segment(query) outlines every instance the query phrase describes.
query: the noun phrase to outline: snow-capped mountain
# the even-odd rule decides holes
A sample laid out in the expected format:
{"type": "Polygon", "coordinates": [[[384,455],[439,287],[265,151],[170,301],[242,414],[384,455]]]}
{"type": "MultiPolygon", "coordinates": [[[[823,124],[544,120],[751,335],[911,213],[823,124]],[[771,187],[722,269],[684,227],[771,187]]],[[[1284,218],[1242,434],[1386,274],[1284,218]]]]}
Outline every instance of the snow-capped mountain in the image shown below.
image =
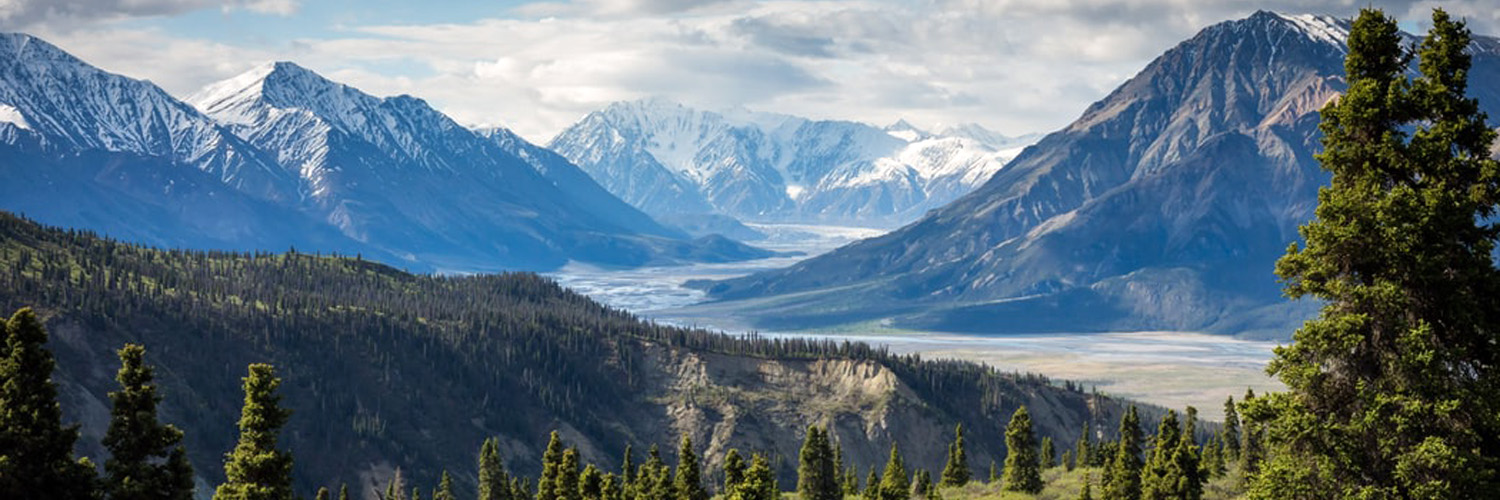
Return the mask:
{"type": "MultiPolygon", "coordinates": [[[[209,86],[187,100],[251,143],[274,154],[284,169],[295,173],[309,199],[308,210],[360,242],[446,269],[551,268],[573,260],[615,265],[639,265],[694,253],[684,235],[661,225],[608,194],[574,165],[505,131],[493,131],[489,137],[480,136],[411,96],[377,98],[291,63],[277,61],[209,86]]],[[[755,253],[742,247],[735,252],[755,253]]]]}
{"type": "Polygon", "coordinates": [[[188,105],[149,83],[102,71],[37,38],[19,34],[0,35],[0,209],[22,213],[43,223],[98,231],[122,239],[172,247],[281,251],[288,248],[353,253],[421,270],[551,269],[572,260],[620,266],[758,258],[770,253],[721,238],[691,240],[614,197],[565,159],[502,131],[481,137],[409,95],[378,99],[289,63],[267,64],[203,90],[188,105]]]}
{"type": "Polygon", "coordinates": [[[811,120],[793,116],[737,110],[718,112],[697,110],[659,98],[617,103],[590,114],[552,140],[549,146],[584,169],[609,191],[651,214],[678,218],[686,214],[719,213],[748,220],[851,223],[895,226],[974,188],[1003,166],[1028,139],[1010,139],[972,124],[952,129],[954,133],[927,133],[903,121],[884,129],[855,122],[811,120]]]}
{"type": "Polygon", "coordinates": [[[307,223],[284,206],[300,199],[295,177],[282,170],[275,160],[153,84],[102,71],[37,38],[23,34],[0,34],[0,173],[0,208],[21,213],[45,223],[102,231],[114,236],[159,245],[245,249],[284,249],[293,245],[351,252],[355,244],[323,225],[307,223]]]}
{"type": "MultiPolygon", "coordinates": [[[[1047,135],[976,190],[895,232],[855,243],[791,267],[712,284],[711,293],[724,300],[750,298],[741,313],[767,328],[878,320],[909,328],[968,331],[1204,330],[1285,337],[1317,304],[1285,302],[1272,271],[1274,262],[1298,236],[1297,227],[1312,218],[1319,188],[1329,180],[1313,155],[1320,150],[1318,110],[1343,89],[1343,61],[1349,22],[1331,16],[1259,14],[1214,25],[1165,53],[1062,130],[1047,135]]],[[[1500,39],[1476,36],[1469,90],[1491,117],[1500,116],[1500,39]]]]}

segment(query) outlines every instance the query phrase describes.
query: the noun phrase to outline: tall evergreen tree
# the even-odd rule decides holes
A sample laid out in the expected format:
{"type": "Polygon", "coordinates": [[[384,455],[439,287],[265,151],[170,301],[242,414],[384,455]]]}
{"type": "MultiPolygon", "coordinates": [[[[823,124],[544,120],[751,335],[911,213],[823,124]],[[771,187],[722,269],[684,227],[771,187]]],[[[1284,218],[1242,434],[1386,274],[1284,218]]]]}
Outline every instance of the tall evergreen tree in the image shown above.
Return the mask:
{"type": "Polygon", "coordinates": [[[880,481],[881,477],[874,466],[871,466],[866,477],[864,489],[861,496],[867,500],[879,500],[880,496],[880,481]]]}
{"type": "Polygon", "coordinates": [[[332,500],[330,496],[330,492],[327,487],[320,487],[317,491],[315,496],[315,500],[332,500]]]}
{"type": "Polygon", "coordinates": [[[1078,467],[1086,467],[1094,465],[1093,460],[1093,449],[1091,444],[1092,436],[1089,422],[1085,421],[1075,449],[1074,458],[1078,467]]]}
{"type": "Polygon", "coordinates": [[[438,487],[433,494],[433,500],[457,500],[454,493],[452,483],[452,479],[448,471],[444,469],[441,474],[440,481],[438,487]]]}
{"type": "Polygon", "coordinates": [[[803,445],[799,453],[798,484],[797,490],[803,499],[812,500],[837,500],[842,497],[842,492],[838,487],[831,448],[825,432],[817,426],[809,426],[803,445]]]}
{"type": "Polygon", "coordinates": [[[1239,459],[1241,438],[1240,421],[1235,401],[1231,395],[1224,402],[1224,421],[1222,433],[1223,451],[1223,457],[1226,462],[1234,462],[1239,459]]]}
{"type": "Polygon", "coordinates": [[[1007,454],[1003,474],[1003,489],[1034,494],[1040,492],[1043,485],[1040,475],[1040,465],[1037,454],[1037,442],[1027,408],[1021,405],[1013,415],[1005,430],[1007,454]]]}
{"type": "Polygon", "coordinates": [[[726,455],[724,463],[724,483],[721,492],[726,495],[732,493],[740,484],[744,482],[747,468],[742,456],[737,449],[730,449],[726,455]]]}
{"type": "Polygon", "coordinates": [[[913,477],[911,490],[909,494],[909,498],[924,498],[928,495],[929,491],[936,487],[932,482],[930,473],[924,469],[917,469],[913,477]]]}
{"type": "Polygon", "coordinates": [[[1076,466],[1072,450],[1065,450],[1062,455],[1060,461],[1061,465],[1064,466],[1066,471],[1072,471],[1076,466]]]}
{"type": "Polygon", "coordinates": [[[289,452],[277,449],[277,440],[281,429],[290,417],[290,411],[280,408],[281,396],[276,393],[281,381],[270,364],[249,364],[247,377],[243,378],[245,398],[239,423],[240,435],[239,442],[226,459],[225,470],[226,482],[218,487],[214,495],[214,500],[289,500],[293,498],[291,474],[293,459],[289,452]]]}
{"type": "MultiPolygon", "coordinates": [[[[833,466],[835,481],[835,485],[840,492],[844,491],[845,467],[842,446],[838,443],[833,443],[830,437],[829,444],[832,450],[834,458],[833,462],[833,466]]],[[[827,428],[824,431],[824,437],[828,439],[827,428]]],[[[842,494],[838,497],[842,499],[842,494]]]]}
{"type": "Polygon", "coordinates": [[[879,484],[878,495],[879,500],[907,500],[909,495],[910,479],[903,460],[895,443],[893,442],[891,448],[889,460],[885,467],[879,484]]]}
{"type": "Polygon", "coordinates": [[[709,496],[702,483],[701,467],[696,453],[693,449],[692,441],[688,436],[683,435],[679,449],[677,469],[673,484],[678,500],[707,500],[709,496]]]}
{"type": "Polygon", "coordinates": [[[338,496],[338,500],[350,500],[347,484],[340,484],[340,491],[338,496]]]}
{"type": "Polygon", "coordinates": [[[623,454],[621,472],[621,484],[622,489],[627,489],[634,479],[634,462],[632,446],[628,443],[623,454]]]}
{"type": "Polygon", "coordinates": [[[1417,52],[1419,77],[1408,79],[1409,62],[1396,21],[1378,10],[1364,9],[1350,29],[1345,67],[1348,90],[1322,109],[1323,152],[1317,158],[1334,179],[1321,190],[1315,219],[1301,228],[1307,247],[1292,246],[1276,267],[1290,297],[1315,297],[1325,303],[1320,316],[1305,323],[1267,368],[1290,389],[1251,405],[1252,419],[1267,424],[1274,452],[1252,488],[1253,497],[1457,498],[1476,491],[1500,491],[1500,460],[1493,451],[1500,443],[1500,353],[1500,275],[1492,256],[1498,229],[1492,221],[1500,198],[1500,165],[1490,156],[1495,137],[1476,101],[1467,97],[1471,36],[1467,28],[1440,9],[1433,12],[1432,26],[1417,52]]]}
{"type": "Polygon", "coordinates": [[[604,477],[601,488],[601,498],[604,500],[625,500],[624,490],[625,491],[623,480],[621,476],[614,473],[607,473],[604,477]]]}
{"type": "Polygon", "coordinates": [[[1057,466],[1054,444],[1050,436],[1048,437],[1043,437],[1041,443],[1040,465],[1043,470],[1052,468],[1057,466]]]}
{"type": "Polygon", "coordinates": [[[1132,405],[1121,419],[1119,431],[1119,441],[1115,443],[1113,456],[1105,471],[1103,490],[1104,498],[1124,500],[1137,500],[1141,498],[1141,471],[1143,467],[1141,456],[1142,433],[1137,409],[1132,405]]]}
{"type": "Polygon", "coordinates": [[[757,453],[753,456],[751,465],[746,473],[745,480],[729,495],[728,500],[777,500],[780,496],[779,488],[777,487],[775,477],[770,465],[769,460],[765,455],[757,453]]]}
{"type": "Polygon", "coordinates": [[[559,481],[563,464],[563,459],[565,451],[559,433],[555,430],[550,433],[549,441],[542,458],[542,472],[537,484],[537,490],[535,494],[535,500],[560,500],[557,495],[559,481]]]}
{"type": "Polygon", "coordinates": [[[966,485],[972,477],[967,458],[964,442],[962,423],[955,426],[955,437],[949,448],[947,461],[942,472],[942,486],[960,487],[966,485]]]}
{"type": "Polygon", "coordinates": [[[1169,410],[1160,423],[1155,438],[1155,444],[1142,470],[1141,477],[1141,499],[1146,500],[1164,500],[1182,498],[1179,485],[1186,480],[1175,459],[1179,442],[1182,438],[1177,416],[1175,410],[1169,410]]]}
{"type": "Polygon", "coordinates": [[[998,465],[995,461],[992,460],[989,469],[988,484],[998,484],[1001,478],[998,465]]]}
{"type": "Polygon", "coordinates": [[[112,404],[110,423],[102,442],[111,455],[105,462],[104,494],[112,500],[190,500],[194,490],[192,469],[181,441],[184,434],[174,426],[161,424],[157,418],[157,406],[162,398],[156,391],[152,367],[143,364],[144,348],[138,345],[128,344],[117,352],[122,364],[116,378],[122,389],[109,394],[112,404]]]}
{"type": "MultiPolygon", "coordinates": [[[[1241,420],[1241,437],[1239,465],[1245,480],[1253,480],[1258,473],[1262,463],[1266,457],[1266,452],[1262,438],[1264,425],[1260,415],[1246,414],[1246,418],[1241,420]]],[[[1256,396],[1252,389],[1248,389],[1241,404],[1247,407],[1255,406],[1256,396]]]]}
{"type": "Polygon", "coordinates": [[[579,487],[580,497],[585,500],[601,500],[603,493],[603,476],[598,468],[593,464],[588,464],[584,468],[579,477],[579,487]]]}
{"type": "Polygon", "coordinates": [[[558,500],[580,500],[581,496],[580,481],[580,465],[581,461],[577,448],[569,447],[563,453],[561,462],[557,469],[554,484],[554,497],[558,500]]]}
{"type": "Polygon", "coordinates": [[[1093,500],[1091,482],[1091,475],[1086,474],[1077,500],[1093,500]]]}
{"type": "Polygon", "coordinates": [[[5,326],[5,337],[0,349],[0,498],[86,499],[95,497],[95,473],[93,465],[85,459],[73,459],[73,446],[78,434],[78,425],[62,426],[62,414],[52,376],[55,364],[52,354],[45,347],[47,332],[31,308],[23,308],[14,313],[5,326]]]}
{"type": "Polygon", "coordinates": [[[404,493],[405,489],[403,480],[400,468],[397,468],[389,479],[383,494],[381,496],[381,500],[407,500],[404,493]]]}
{"type": "Polygon", "coordinates": [[[482,443],[478,462],[478,500],[512,500],[517,498],[513,496],[509,478],[499,455],[498,444],[498,438],[488,438],[482,443]]]}

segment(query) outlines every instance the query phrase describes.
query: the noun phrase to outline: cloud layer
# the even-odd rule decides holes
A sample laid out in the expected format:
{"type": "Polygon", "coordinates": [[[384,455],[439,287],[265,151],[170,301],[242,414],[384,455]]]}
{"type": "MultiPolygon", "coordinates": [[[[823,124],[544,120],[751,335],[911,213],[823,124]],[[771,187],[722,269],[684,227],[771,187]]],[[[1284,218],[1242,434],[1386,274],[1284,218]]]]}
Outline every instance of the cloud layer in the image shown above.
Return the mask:
{"type": "MultiPolygon", "coordinates": [[[[422,97],[466,124],[507,125],[533,140],[544,140],[588,112],[615,100],[662,96],[706,108],[734,107],[882,123],[904,118],[925,126],[975,122],[1009,133],[1047,131],[1063,126],[1156,55],[1208,25],[1263,9],[1351,16],[1362,3],[1343,0],[1246,2],[1242,1],[1142,0],[1115,3],[1098,0],[863,0],[800,1],[587,0],[525,4],[481,19],[457,19],[444,23],[408,24],[392,18],[350,24],[331,17],[320,30],[292,40],[238,41],[186,36],[165,25],[120,20],[143,17],[168,17],[213,7],[225,11],[224,22],[245,22],[227,13],[235,10],[296,16],[300,5],[290,0],[212,2],[189,0],[0,0],[0,23],[11,29],[30,29],[106,69],[153,80],[179,96],[270,59],[289,59],[377,95],[406,93],[422,97]]],[[[1449,12],[1467,18],[1477,33],[1500,34],[1500,13],[1481,0],[1440,2],[1449,12]]],[[[1416,30],[1438,2],[1375,2],[1416,30]]]]}

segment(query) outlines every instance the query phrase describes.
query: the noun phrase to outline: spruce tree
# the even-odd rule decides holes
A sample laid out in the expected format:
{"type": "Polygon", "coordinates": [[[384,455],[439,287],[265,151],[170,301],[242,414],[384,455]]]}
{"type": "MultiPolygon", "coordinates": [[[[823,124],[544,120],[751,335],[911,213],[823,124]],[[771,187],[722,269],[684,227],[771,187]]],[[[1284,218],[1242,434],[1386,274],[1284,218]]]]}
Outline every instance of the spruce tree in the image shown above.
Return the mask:
{"type": "Polygon", "coordinates": [[[621,485],[622,489],[628,489],[634,479],[634,463],[632,446],[628,443],[623,454],[621,472],[621,485]]]}
{"type": "Polygon", "coordinates": [[[1289,389],[1249,406],[1247,418],[1265,424],[1273,454],[1255,481],[1252,497],[1455,498],[1500,488],[1500,461],[1493,452],[1500,444],[1500,336],[1500,275],[1492,257],[1496,239],[1495,208],[1500,202],[1500,165],[1490,156],[1495,137],[1476,101],[1466,96],[1472,38],[1466,26],[1440,9],[1433,12],[1432,26],[1418,49],[1418,77],[1408,78],[1409,62],[1396,21],[1377,10],[1363,9],[1350,30],[1345,65],[1347,91],[1322,109],[1323,152],[1317,158],[1334,179],[1321,190],[1314,220],[1300,228],[1307,247],[1291,246],[1276,268],[1290,298],[1313,297],[1325,303],[1320,315],[1297,330],[1290,345],[1278,348],[1269,368],[1289,389]]]}
{"type": "Polygon", "coordinates": [[[1040,465],[1042,470],[1050,469],[1057,466],[1055,451],[1053,442],[1050,436],[1048,437],[1043,437],[1041,443],[1040,465]]]}
{"type": "Polygon", "coordinates": [[[73,446],[78,434],[78,425],[62,426],[62,414],[52,376],[55,365],[52,355],[45,347],[47,332],[31,308],[23,308],[14,313],[6,324],[0,359],[0,498],[86,499],[95,497],[95,472],[92,464],[85,459],[73,459],[73,446]]]}
{"type": "MultiPolygon", "coordinates": [[[[1260,466],[1266,457],[1266,451],[1262,440],[1263,424],[1258,418],[1253,415],[1247,414],[1245,419],[1241,420],[1240,469],[1245,480],[1253,480],[1260,470],[1260,466]]],[[[1254,406],[1256,402],[1256,395],[1252,389],[1248,389],[1241,404],[1247,407],[1254,406]]]]}
{"type": "Polygon", "coordinates": [[[833,466],[835,487],[839,493],[838,498],[842,499],[842,493],[844,489],[845,467],[842,446],[828,439],[827,429],[824,429],[824,437],[829,440],[829,446],[833,452],[833,466]]]}
{"type": "Polygon", "coordinates": [[[998,484],[1001,478],[998,466],[996,462],[992,460],[989,469],[988,484],[998,484]]]}
{"type": "Polygon", "coordinates": [[[1141,499],[1146,500],[1164,500],[1180,498],[1179,483],[1185,481],[1182,470],[1176,467],[1175,455],[1178,450],[1178,444],[1182,437],[1175,410],[1169,410],[1160,423],[1155,438],[1155,445],[1141,473],[1141,499]]]}
{"type": "Polygon", "coordinates": [[[193,473],[182,444],[183,433],[174,426],[161,424],[157,418],[157,406],[162,398],[156,391],[152,367],[143,364],[144,348],[138,345],[128,344],[117,352],[122,364],[116,378],[122,389],[108,394],[112,402],[111,419],[102,443],[111,455],[105,462],[104,493],[110,500],[190,500],[194,491],[193,473]]]}
{"type": "Polygon", "coordinates": [[[1132,405],[1121,419],[1119,431],[1119,441],[1114,444],[1114,454],[1105,471],[1103,490],[1104,498],[1124,500],[1137,500],[1141,498],[1141,473],[1143,465],[1141,457],[1141,448],[1142,434],[1137,409],[1132,405]]]}
{"type": "Polygon", "coordinates": [[[535,494],[535,500],[563,500],[558,498],[557,494],[565,450],[558,431],[553,430],[550,435],[549,441],[542,458],[542,472],[537,484],[537,490],[535,494]]]}
{"type": "Polygon", "coordinates": [[[433,500],[457,500],[453,491],[452,483],[452,479],[448,471],[444,469],[441,474],[440,482],[438,487],[433,494],[433,500]]]}
{"type": "Polygon", "coordinates": [[[1074,470],[1075,466],[1075,461],[1072,454],[1072,450],[1065,450],[1062,455],[1060,460],[1061,464],[1065,469],[1066,471],[1070,471],[1074,470]]]}
{"type": "Polygon", "coordinates": [[[561,462],[557,469],[554,484],[554,497],[558,500],[580,500],[580,465],[581,461],[577,449],[569,446],[563,453],[561,462]]]}
{"type": "Polygon", "coordinates": [[[817,426],[809,426],[803,445],[799,453],[798,482],[798,491],[802,499],[813,500],[837,500],[843,495],[838,486],[831,448],[825,432],[817,426]]]}
{"type": "Polygon", "coordinates": [[[1093,500],[1091,484],[1091,475],[1086,474],[1077,500],[1093,500]]]}
{"type": "Polygon", "coordinates": [[[678,464],[673,486],[679,500],[707,500],[709,496],[702,483],[701,467],[690,438],[684,434],[679,449],[678,464]]]}
{"type": "Polygon", "coordinates": [[[874,466],[871,466],[865,480],[865,487],[861,496],[867,500],[879,500],[880,496],[880,476],[874,466]]]}
{"type": "Polygon", "coordinates": [[[247,377],[243,378],[245,398],[239,423],[240,435],[239,442],[226,459],[225,470],[226,482],[218,487],[214,495],[214,500],[289,500],[293,498],[291,474],[293,460],[290,453],[277,449],[277,440],[280,431],[290,417],[290,411],[280,408],[281,395],[276,394],[281,382],[271,364],[249,364],[247,377]]]}
{"type": "Polygon", "coordinates": [[[752,464],[746,473],[745,480],[728,496],[729,500],[777,500],[781,495],[768,459],[765,455],[757,453],[752,457],[752,464]]]}
{"type": "Polygon", "coordinates": [[[482,443],[478,462],[478,500],[512,500],[518,498],[513,496],[509,478],[499,455],[498,446],[498,438],[488,438],[482,443]]]}
{"type": "Polygon", "coordinates": [[[338,500],[350,500],[347,484],[341,484],[339,493],[338,500]]]}
{"type": "Polygon", "coordinates": [[[407,500],[404,494],[404,481],[401,473],[401,469],[397,468],[389,479],[385,491],[381,496],[381,500],[407,500]]]}
{"type": "Polygon", "coordinates": [[[879,483],[878,496],[879,500],[907,500],[910,487],[910,478],[894,441],[891,447],[890,456],[879,483]]]}
{"type": "Polygon", "coordinates": [[[967,484],[972,476],[970,470],[965,449],[962,424],[958,424],[955,428],[955,439],[949,447],[947,462],[942,472],[942,486],[961,487],[967,484]]]}
{"type": "Polygon", "coordinates": [[[922,498],[926,497],[931,489],[935,487],[932,483],[930,473],[924,469],[919,469],[914,473],[911,490],[909,494],[909,498],[922,498]]]}
{"type": "Polygon", "coordinates": [[[1040,465],[1037,454],[1037,442],[1027,408],[1021,405],[1013,415],[1005,430],[1007,454],[1003,472],[1003,490],[1036,494],[1040,491],[1043,485],[1040,475],[1040,465]]]}
{"type": "Polygon", "coordinates": [[[331,500],[330,493],[327,487],[320,487],[317,491],[315,496],[315,500],[331,500]]]}
{"type": "Polygon", "coordinates": [[[1233,396],[1229,396],[1224,403],[1224,423],[1222,433],[1223,453],[1222,457],[1227,462],[1234,462],[1239,459],[1241,438],[1240,421],[1233,396]]]}
{"type": "Polygon", "coordinates": [[[743,458],[737,449],[730,449],[726,455],[724,463],[724,483],[721,492],[727,495],[735,490],[745,479],[747,466],[744,461],[743,458]]]}
{"type": "Polygon", "coordinates": [[[1083,424],[1083,429],[1077,442],[1074,457],[1077,467],[1086,467],[1095,465],[1093,462],[1093,452],[1091,444],[1091,431],[1089,422],[1085,421],[1083,424]]]}
{"type": "Polygon", "coordinates": [[[623,481],[620,476],[614,473],[608,473],[604,475],[601,487],[601,498],[604,500],[625,500],[623,481]]]}
{"type": "Polygon", "coordinates": [[[584,468],[579,477],[579,487],[580,497],[585,500],[601,500],[603,492],[603,476],[598,468],[593,464],[588,464],[584,468]]]}

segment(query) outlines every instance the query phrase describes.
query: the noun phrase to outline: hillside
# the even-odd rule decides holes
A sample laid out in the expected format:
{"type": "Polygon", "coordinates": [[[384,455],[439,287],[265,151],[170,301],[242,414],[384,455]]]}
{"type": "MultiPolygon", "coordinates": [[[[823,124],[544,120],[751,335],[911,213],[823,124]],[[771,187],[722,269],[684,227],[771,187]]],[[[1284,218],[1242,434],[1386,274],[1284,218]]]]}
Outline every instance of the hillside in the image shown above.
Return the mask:
{"type": "MultiPolygon", "coordinates": [[[[1299,236],[1296,228],[1311,218],[1318,191],[1330,178],[1317,164],[1319,108],[1342,91],[1347,21],[1330,17],[1261,13],[1211,26],[1171,49],[1086,111],[1072,124],[1041,139],[975,191],[892,233],[855,243],[789,267],[705,286],[724,303],[712,306],[741,314],[763,328],[801,328],[882,320],[897,327],[949,331],[992,332],[1051,332],[1195,330],[1285,338],[1317,305],[1284,301],[1271,266],[1299,236]]],[[[1500,111],[1500,39],[1476,36],[1470,81],[1474,96],[1493,117],[1500,111]]]]}
{"type": "Polygon", "coordinates": [[[4,213],[0,218],[0,309],[35,306],[47,322],[58,363],[66,419],[84,424],[81,452],[98,458],[115,364],[114,350],[126,342],[144,343],[166,395],[162,418],[185,428],[191,459],[204,485],[221,481],[220,458],[232,445],[244,366],[251,362],[274,362],[284,380],[285,405],[296,411],[283,437],[297,460],[299,491],[346,481],[368,485],[398,467],[417,484],[433,484],[444,467],[464,485],[474,485],[473,458],[481,439],[498,434],[509,468],[533,477],[547,431],[559,428],[589,461],[617,467],[624,445],[672,444],[684,433],[702,445],[708,467],[716,467],[727,448],[766,451],[782,458],[778,473],[789,479],[803,429],[812,422],[827,425],[848,454],[848,462],[862,468],[881,463],[892,439],[905,450],[911,464],[938,470],[951,426],[961,422],[969,431],[970,461],[979,469],[1001,456],[1004,419],[1023,403],[1030,408],[1041,434],[1069,447],[1084,422],[1109,430],[1120,416],[1122,401],[1050,384],[1044,377],[1003,374],[974,364],[901,357],[863,344],[731,337],[646,323],[529,274],[448,277],[413,275],[357,258],[155,250],[97,237],[89,233],[51,229],[4,213]]]}

